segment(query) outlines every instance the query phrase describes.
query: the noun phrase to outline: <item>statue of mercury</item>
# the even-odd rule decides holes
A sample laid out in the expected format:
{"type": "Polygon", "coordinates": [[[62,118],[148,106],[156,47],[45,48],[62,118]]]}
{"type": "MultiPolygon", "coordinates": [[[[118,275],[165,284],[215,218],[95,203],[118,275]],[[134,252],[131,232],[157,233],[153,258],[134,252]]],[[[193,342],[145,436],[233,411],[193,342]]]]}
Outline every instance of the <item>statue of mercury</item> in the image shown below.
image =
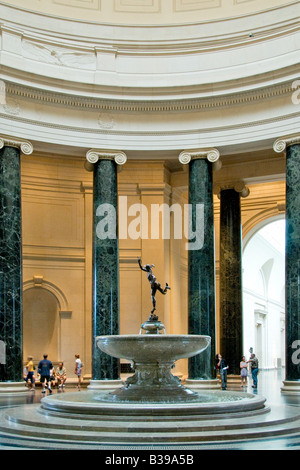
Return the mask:
{"type": "Polygon", "coordinates": [[[152,271],[152,268],[156,266],[147,264],[143,266],[142,266],[140,257],[139,259],[138,257],[138,263],[141,270],[147,272],[147,278],[150,283],[151,289],[151,297],[153,308],[151,312],[151,314],[148,320],[149,321],[156,321],[158,320],[158,316],[153,313],[156,309],[156,299],[155,297],[157,290],[163,294],[164,296],[167,292],[167,291],[171,289],[168,285],[167,282],[164,289],[162,288],[160,283],[158,282],[157,281],[152,271]]]}

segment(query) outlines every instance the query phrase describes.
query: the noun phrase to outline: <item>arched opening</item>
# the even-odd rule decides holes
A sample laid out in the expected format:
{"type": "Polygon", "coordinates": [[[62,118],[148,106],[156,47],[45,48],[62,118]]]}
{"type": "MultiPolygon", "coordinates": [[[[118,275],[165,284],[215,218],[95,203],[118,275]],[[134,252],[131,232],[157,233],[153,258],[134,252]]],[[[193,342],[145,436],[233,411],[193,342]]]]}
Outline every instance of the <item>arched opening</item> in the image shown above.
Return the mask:
{"type": "Polygon", "coordinates": [[[285,337],[285,259],[285,220],[281,218],[264,221],[264,225],[259,227],[246,242],[243,253],[243,314],[244,348],[246,355],[251,347],[259,359],[260,367],[264,369],[278,368],[284,365],[285,337]]]}
{"type": "Polygon", "coordinates": [[[33,357],[35,361],[40,360],[45,352],[47,353],[50,359],[55,362],[58,360],[59,338],[59,305],[57,299],[54,294],[47,290],[39,287],[34,287],[24,291],[23,296],[23,356],[25,360],[29,355],[33,357]]]}

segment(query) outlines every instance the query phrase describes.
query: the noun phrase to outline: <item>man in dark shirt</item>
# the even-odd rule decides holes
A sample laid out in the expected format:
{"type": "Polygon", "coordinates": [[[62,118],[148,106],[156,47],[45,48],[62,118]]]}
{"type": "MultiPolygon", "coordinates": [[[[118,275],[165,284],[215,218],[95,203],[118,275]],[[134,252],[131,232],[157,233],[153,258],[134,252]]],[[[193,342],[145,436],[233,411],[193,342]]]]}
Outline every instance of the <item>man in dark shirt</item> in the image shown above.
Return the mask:
{"type": "Polygon", "coordinates": [[[252,353],[250,358],[249,361],[246,361],[251,363],[251,370],[253,382],[252,388],[257,388],[258,381],[257,376],[259,368],[258,360],[254,353],[252,353]]]}
{"type": "Polygon", "coordinates": [[[229,368],[225,359],[222,358],[221,354],[218,354],[216,357],[216,369],[219,370],[220,376],[221,377],[222,389],[225,390],[227,389],[227,371],[229,368]]]}
{"type": "Polygon", "coordinates": [[[51,387],[50,376],[50,372],[53,367],[52,363],[51,361],[47,359],[49,355],[45,354],[43,355],[44,359],[39,362],[38,368],[38,372],[40,375],[40,381],[42,384],[43,388],[42,393],[46,393],[45,392],[46,385],[51,395],[52,392],[51,387]]]}

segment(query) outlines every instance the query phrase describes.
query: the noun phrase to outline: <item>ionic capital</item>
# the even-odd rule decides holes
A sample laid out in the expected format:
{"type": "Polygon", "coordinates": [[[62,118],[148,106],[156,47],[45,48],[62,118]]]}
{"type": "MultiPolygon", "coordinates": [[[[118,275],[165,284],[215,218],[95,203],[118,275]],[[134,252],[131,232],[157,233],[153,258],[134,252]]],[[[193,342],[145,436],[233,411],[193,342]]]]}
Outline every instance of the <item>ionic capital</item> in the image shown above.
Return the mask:
{"type": "Polygon", "coordinates": [[[287,136],[277,139],[275,142],[273,146],[274,151],[278,153],[281,153],[285,151],[287,147],[296,144],[300,144],[300,134],[298,134],[296,135],[287,136]]]}
{"type": "Polygon", "coordinates": [[[17,148],[19,148],[23,154],[28,155],[32,154],[33,150],[33,145],[29,141],[21,139],[17,139],[6,137],[0,137],[0,149],[1,149],[5,146],[9,146],[17,148]]]}
{"type": "Polygon", "coordinates": [[[239,181],[239,182],[225,184],[221,186],[216,187],[214,191],[217,195],[220,200],[220,197],[221,191],[225,190],[232,189],[239,193],[241,197],[245,198],[249,196],[250,192],[249,186],[248,188],[243,181],[239,181]]]}
{"type": "Polygon", "coordinates": [[[180,153],[179,158],[180,163],[185,164],[189,164],[191,160],[196,159],[205,159],[205,158],[210,162],[215,163],[219,160],[220,156],[220,154],[218,150],[214,148],[209,148],[207,149],[199,149],[191,151],[189,150],[185,150],[180,153]]]}
{"type": "Polygon", "coordinates": [[[87,152],[86,157],[88,162],[94,164],[98,162],[98,160],[105,159],[113,160],[119,165],[123,165],[127,162],[127,157],[125,153],[121,151],[117,150],[118,151],[110,150],[104,150],[92,149],[87,152]]]}

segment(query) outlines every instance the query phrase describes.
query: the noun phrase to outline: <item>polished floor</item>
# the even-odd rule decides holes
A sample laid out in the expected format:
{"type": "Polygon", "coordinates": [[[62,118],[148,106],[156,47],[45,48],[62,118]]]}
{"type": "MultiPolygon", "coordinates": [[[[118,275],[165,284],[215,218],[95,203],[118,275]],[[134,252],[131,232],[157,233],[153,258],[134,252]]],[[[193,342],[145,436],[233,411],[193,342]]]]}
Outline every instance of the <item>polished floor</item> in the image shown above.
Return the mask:
{"type": "MultiPolygon", "coordinates": [[[[258,389],[253,391],[251,377],[249,380],[248,387],[240,390],[256,393],[265,397],[270,408],[282,412],[300,414],[300,396],[282,394],[280,389],[284,378],[284,370],[278,370],[260,371],[258,378],[258,389]]],[[[255,442],[249,442],[238,441],[230,443],[226,442],[215,445],[210,445],[208,449],[231,450],[300,450],[300,427],[298,431],[291,436],[276,436],[263,439],[255,440],[255,442]]],[[[41,388],[37,388],[35,392],[29,391],[24,395],[20,395],[16,396],[12,395],[4,397],[0,395],[0,408],[10,407],[19,407],[25,405],[39,403],[43,396],[41,388]]],[[[0,434],[0,450],[9,450],[16,448],[13,443],[9,444],[2,439],[0,434]]],[[[68,392],[72,391],[77,392],[77,388],[72,384],[65,390],[68,392]]],[[[63,393],[54,389],[53,393],[63,393]]],[[[208,446],[203,446],[204,450],[208,446]]],[[[202,448],[201,444],[198,448],[202,448]]]]}

